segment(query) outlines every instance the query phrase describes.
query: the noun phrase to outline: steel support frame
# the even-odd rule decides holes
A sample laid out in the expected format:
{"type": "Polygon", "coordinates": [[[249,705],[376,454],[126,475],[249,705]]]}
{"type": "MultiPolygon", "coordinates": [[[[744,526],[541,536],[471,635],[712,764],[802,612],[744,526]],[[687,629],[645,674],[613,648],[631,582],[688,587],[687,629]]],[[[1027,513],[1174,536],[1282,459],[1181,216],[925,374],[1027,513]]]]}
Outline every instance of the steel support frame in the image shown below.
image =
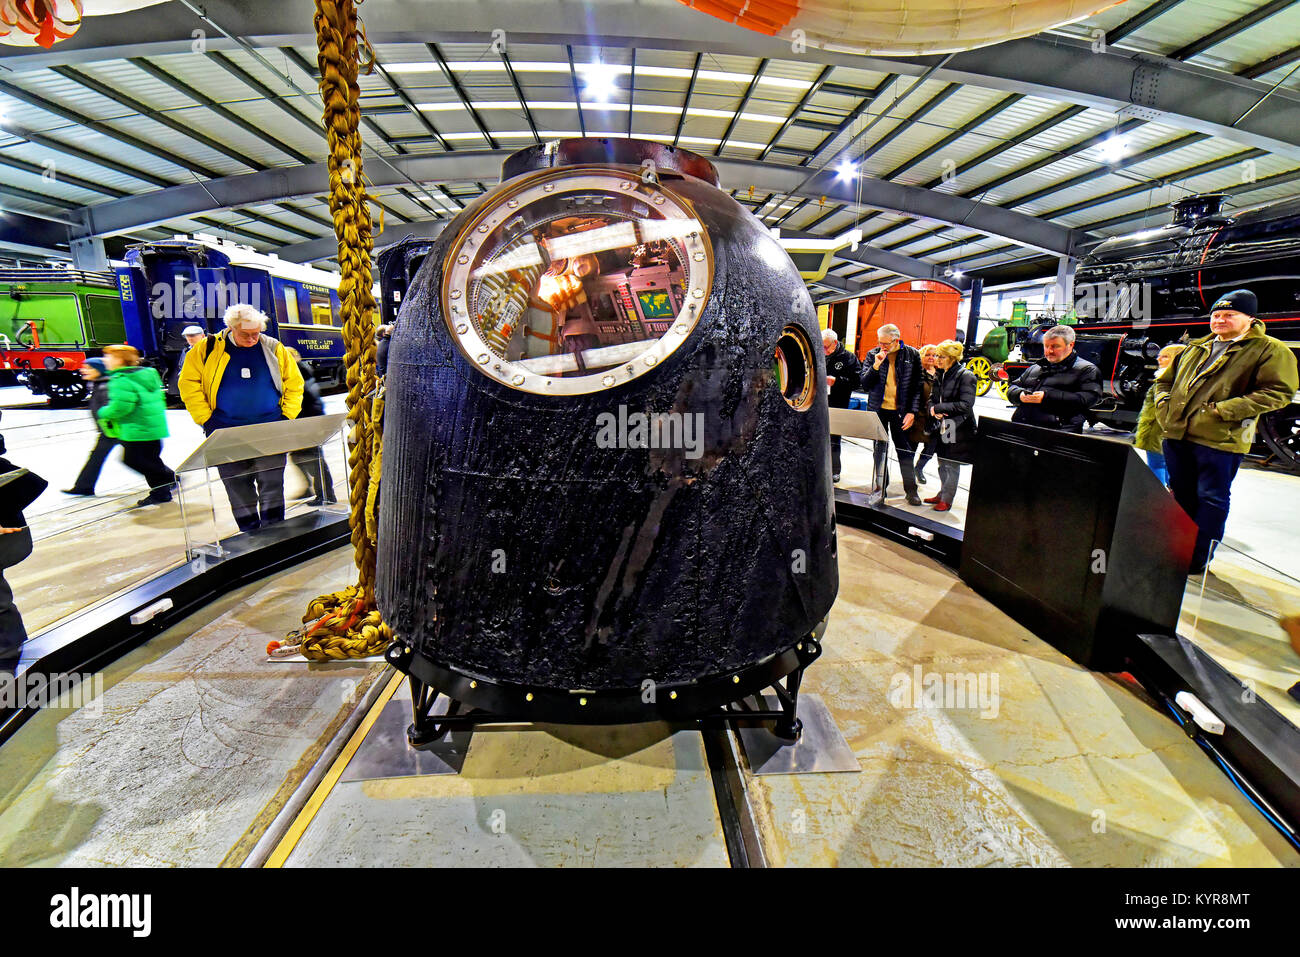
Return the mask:
{"type": "Polygon", "coordinates": [[[812,631],[794,645],[764,661],[736,671],[678,684],[661,684],[647,703],[640,688],[621,692],[569,692],[478,678],[434,662],[399,639],[392,642],[384,655],[389,664],[407,677],[411,691],[412,724],[408,727],[408,740],[413,748],[430,747],[451,731],[469,729],[480,725],[529,723],[610,724],[657,720],[698,724],[701,729],[745,722],[772,722],[775,736],[794,744],[803,729],[797,713],[798,696],[805,670],[820,657],[827,620],[823,618],[812,631]],[[764,690],[774,690],[781,708],[768,710],[761,697],[764,690]],[[449,700],[445,713],[435,714],[433,708],[442,695],[449,700]],[[466,705],[466,697],[476,697],[482,706],[466,705]],[[758,706],[748,703],[757,696],[758,706]]]}
{"type": "MultiPolygon", "coordinates": [[[[780,705],[778,709],[767,708],[761,690],[722,706],[711,712],[684,719],[699,729],[733,728],[741,724],[772,723],[772,734],[786,745],[795,744],[801,736],[803,725],[797,714],[799,692],[805,670],[821,653],[820,644],[809,640],[810,657],[782,679],[775,680],[765,689],[774,692],[780,705]]],[[[449,733],[490,725],[514,725],[535,723],[537,719],[524,712],[509,714],[468,707],[462,702],[448,697],[448,709],[442,713],[432,713],[442,692],[411,673],[406,677],[410,686],[412,723],[407,728],[408,744],[415,749],[426,749],[434,746],[449,733]]],[[[670,717],[665,720],[680,721],[670,717]]]]}
{"type": "MultiPolygon", "coordinates": [[[[957,225],[1053,254],[1069,254],[1093,236],[1024,214],[922,188],[867,178],[856,184],[840,180],[833,171],[822,171],[809,178],[807,168],[719,157],[713,161],[724,181],[749,183],[765,191],[809,198],[825,197],[957,225]],[[801,188],[796,188],[805,177],[809,181],[801,188]]],[[[98,204],[81,211],[84,222],[74,238],[109,235],[217,209],[248,206],[314,194],[325,177],[324,164],[278,168],[185,184],[98,204]]],[[[410,181],[437,183],[481,180],[484,167],[497,166],[513,151],[489,150],[395,157],[366,171],[373,187],[399,186],[410,181]]]]}

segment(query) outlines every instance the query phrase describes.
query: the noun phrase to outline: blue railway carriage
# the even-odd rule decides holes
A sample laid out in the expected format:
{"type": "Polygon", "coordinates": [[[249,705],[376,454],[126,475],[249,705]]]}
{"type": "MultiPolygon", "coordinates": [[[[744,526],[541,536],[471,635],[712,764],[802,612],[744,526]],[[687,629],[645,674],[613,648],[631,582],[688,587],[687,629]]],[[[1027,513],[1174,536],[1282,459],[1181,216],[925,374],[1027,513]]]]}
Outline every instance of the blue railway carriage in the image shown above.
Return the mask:
{"type": "Polygon", "coordinates": [[[323,385],[342,384],[344,351],[338,294],[339,274],[281,260],[212,236],[198,234],[131,246],[117,275],[127,341],[141,350],[148,362],[158,368],[170,393],[175,394],[180,358],[186,346],[181,330],[194,323],[212,334],[224,330],[223,313],[229,305],[245,301],[268,315],[268,334],[297,349],[323,385]]]}

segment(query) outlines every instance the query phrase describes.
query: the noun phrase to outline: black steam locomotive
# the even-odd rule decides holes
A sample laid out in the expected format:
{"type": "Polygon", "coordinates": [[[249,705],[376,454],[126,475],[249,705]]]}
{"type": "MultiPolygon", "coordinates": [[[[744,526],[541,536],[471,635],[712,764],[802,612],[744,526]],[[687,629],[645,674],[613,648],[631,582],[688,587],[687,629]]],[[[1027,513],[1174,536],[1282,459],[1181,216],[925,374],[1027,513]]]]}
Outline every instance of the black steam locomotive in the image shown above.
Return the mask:
{"type": "MultiPolygon", "coordinates": [[[[1174,216],[1170,225],[1105,240],[1084,259],[1076,271],[1074,293],[1078,353],[1100,367],[1106,392],[1102,402],[1093,412],[1094,421],[1119,429],[1132,429],[1156,369],[1155,358],[1162,345],[1209,334],[1208,309],[1218,296],[1233,289],[1250,288],[1259,299],[1259,316],[1270,334],[1300,351],[1300,197],[1232,211],[1222,211],[1223,194],[1190,196],[1173,204],[1174,216]]],[[[1260,419],[1256,450],[1292,468],[1300,468],[1300,404],[1294,404],[1260,419]]],[[[1033,327],[1020,347],[1024,360],[1042,358],[1041,337],[1050,323],[1033,327]]],[[[1014,379],[1026,363],[1007,363],[1007,372],[1014,379]]]]}

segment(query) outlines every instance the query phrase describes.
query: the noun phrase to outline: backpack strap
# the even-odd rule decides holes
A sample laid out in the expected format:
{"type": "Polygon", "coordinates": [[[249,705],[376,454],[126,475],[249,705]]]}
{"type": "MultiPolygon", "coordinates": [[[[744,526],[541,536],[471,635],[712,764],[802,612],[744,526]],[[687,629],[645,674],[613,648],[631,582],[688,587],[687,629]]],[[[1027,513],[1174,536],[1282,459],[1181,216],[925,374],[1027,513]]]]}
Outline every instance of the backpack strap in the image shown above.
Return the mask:
{"type": "Polygon", "coordinates": [[[205,339],[201,358],[205,364],[215,343],[216,338],[216,334],[208,334],[205,339]]]}

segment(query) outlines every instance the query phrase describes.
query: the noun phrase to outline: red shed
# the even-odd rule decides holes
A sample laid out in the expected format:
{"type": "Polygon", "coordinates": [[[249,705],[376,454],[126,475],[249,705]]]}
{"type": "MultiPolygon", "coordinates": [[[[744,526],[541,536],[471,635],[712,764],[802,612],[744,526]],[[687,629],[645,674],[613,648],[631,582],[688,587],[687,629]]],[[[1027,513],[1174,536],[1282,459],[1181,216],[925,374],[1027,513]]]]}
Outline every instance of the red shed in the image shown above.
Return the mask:
{"type": "Polygon", "coordinates": [[[925,343],[935,344],[955,337],[962,293],[953,287],[938,281],[909,280],[900,282],[877,294],[863,296],[859,303],[856,352],[860,359],[876,345],[876,330],[882,325],[891,323],[899,327],[904,343],[918,348],[925,343]]]}

